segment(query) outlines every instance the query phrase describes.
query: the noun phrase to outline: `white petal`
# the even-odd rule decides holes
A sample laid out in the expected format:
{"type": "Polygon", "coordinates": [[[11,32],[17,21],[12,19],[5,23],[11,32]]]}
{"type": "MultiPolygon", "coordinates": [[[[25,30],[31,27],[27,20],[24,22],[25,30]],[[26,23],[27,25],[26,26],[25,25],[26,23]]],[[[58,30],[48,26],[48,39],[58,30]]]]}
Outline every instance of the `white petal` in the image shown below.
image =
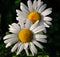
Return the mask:
{"type": "Polygon", "coordinates": [[[37,2],[38,1],[34,0],[33,5],[33,9],[36,10],[37,8],[37,2]]]}
{"type": "Polygon", "coordinates": [[[47,38],[47,36],[42,34],[35,34],[35,36],[34,34],[35,38],[40,38],[38,39],[43,38],[47,38]]]}
{"type": "Polygon", "coordinates": [[[19,32],[15,29],[11,28],[9,28],[9,32],[16,34],[19,32]]]}
{"type": "Polygon", "coordinates": [[[20,6],[20,7],[23,12],[28,13],[28,9],[22,2],[20,6]]]}
{"type": "Polygon", "coordinates": [[[25,49],[27,55],[29,55],[28,48],[29,43],[25,43],[24,45],[24,49],[25,49]]]}
{"type": "Polygon", "coordinates": [[[19,48],[18,46],[17,55],[19,55],[20,54],[24,47],[22,43],[19,48]]]}
{"type": "Polygon", "coordinates": [[[26,21],[25,27],[29,29],[31,27],[32,23],[28,18],[26,21]]]}
{"type": "Polygon", "coordinates": [[[50,17],[44,17],[44,19],[42,20],[47,21],[52,21],[52,18],[50,17]]]}
{"type": "Polygon", "coordinates": [[[9,25],[9,28],[10,26],[9,31],[13,33],[18,33],[17,29],[13,26],[11,25],[9,25]]]}
{"type": "Polygon", "coordinates": [[[33,8],[31,0],[28,0],[27,2],[29,9],[29,11],[33,11],[33,8]]]}
{"type": "Polygon", "coordinates": [[[44,47],[39,43],[37,41],[33,41],[33,42],[37,47],[42,48],[44,47]]]}
{"type": "Polygon", "coordinates": [[[22,19],[23,20],[19,20],[19,23],[21,27],[21,29],[24,28],[26,20],[22,19]]]}
{"type": "Polygon", "coordinates": [[[30,50],[32,53],[32,55],[37,54],[37,50],[33,43],[31,41],[30,43],[30,50]]]}
{"type": "Polygon", "coordinates": [[[45,27],[49,28],[50,26],[45,23],[44,22],[45,27]]]}
{"type": "Polygon", "coordinates": [[[12,23],[12,27],[13,25],[14,27],[15,28],[19,31],[21,29],[19,25],[17,24],[19,23],[15,24],[17,23],[12,23]]]}
{"type": "Polygon", "coordinates": [[[16,20],[18,21],[22,18],[20,16],[15,18],[17,19],[16,20]]]}
{"type": "Polygon", "coordinates": [[[39,26],[32,31],[35,33],[37,33],[43,31],[45,29],[44,25],[40,25],[42,26],[39,26]]]}
{"type": "MultiPolygon", "coordinates": [[[[45,24],[43,24],[44,21],[42,20],[44,19],[40,20],[39,24],[40,26],[45,24]]],[[[42,16],[42,18],[43,18],[43,17],[42,16]]]]}
{"type": "Polygon", "coordinates": [[[23,15],[25,17],[27,15],[23,14],[23,12],[19,10],[16,10],[17,14],[17,16],[23,18],[23,15]]]}
{"type": "Polygon", "coordinates": [[[22,12],[20,10],[16,9],[17,16],[20,16],[20,12],[22,15],[22,12]]]}
{"type": "Polygon", "coordinates": [[[18,14],[19,13],[20,15],[20,10],[16,9],[16,13],[18,14]]]}
{"type": "Polygon", "coordinates": [[[9,41],[11,42],[7,43],[6,48],[12,45],[18,41],[9,41]]]}
{"type": "Polygon", "coordinates": [[[38,7],[41,3],[41,0],[38,0],[38,7]]]}
{"type": "Polygon", "coordinates": [[[36,38],[36,40],[44,43],[47,43],[47,40],[45,39],[40,38],[36,38]]]}
{"type": "Polygon", "coordinates": [[[19,40],[15,37],[13,38],[11,38],[4,41],[4,43],[7,43],[12,42],[15,41],[14,42],[17,41],[19,40]],[[14,39],[14,38],[15,38],[16,39],[14,39]]]}
{"type": "Polygon", "coordinates": [[[47,5],[45,4],[41,6],[38,12],[40,13],[44,11],[47,5]]]}
{"type": "Polygon", "coordinates": [[[14,41],[10,41],[6,46],[6,48],[12,45],[18,41],[16,40],[14,41]]]}
{"type": "Polygon", "coordinates": [[[52,23],[50,22],[45,22],[49,25],[52,25],[52,23]]]}
{"type": "Polygon", "coordinates": [[[12,38],[17,36],[14,34],[8,34],[10,35],[6,35],[3,39],[7,39],[12,38]]]}
{"type": "Polygon", "coordinates": [[[38,9],[37,7],[37,12],[43,3],[41,0],[38,0],[37,5],[38,9]]]}
{"type": "Polygon", "coordinates": [[[14,26],[11,25],[13,24],[9,25],[9,27],[15,30],[16,30],[14,26]]]}
{"type": "Polygon", "coordinates": [[[6,48],[12,45],[10,44],[12,43],[8,43],[6,46],[6,48]]]}
{"type": "Polygon", "coordinates": [[[35,29],[38,25],[39,20],[37,21],[31,26],[30,30],[31,30],[35,29]]]}
{"type": "Polygon", "coordinates": [[[47,8],[49,9],[44,10],[41,14],[44,16],[46,16],[52,13],[52,8],[47,8]]]}
{"type": "Polygon", "coordinates": [[[46,27],[45,30],[42,31],[45,33],[47,33],[46,27]]]}
{"type": "MultiPolygon", "coordinates": [[[[16,20],[19,21],[23,19],[25,20],[26,18],[22,16],[16,17],[16,20]]],[[[24,14],[24,13],[23,12],[23,14],[24,14]]]]}
{"type": "Polygon", "coordinates": [[[28,49],[28,47],[29,43],[25,43],[24,45],[24,49],[28,49]]]}
{"type": "Polygon", "coordinates": [[[16,34],[18,33],[16,30],[9,28],[9,32],[16,34]]]}
{"type": "Polygon", "coordinates": [[[25,14],[23,14],[23,12],[17,9],[16,12],[17,12],[17,16],[19,17],[23,16],[22,17],[24,16],[25,18],[25,14]]]}
{"type": "Polygon", "coordinates": [[[28,57],[29,53],[27,49],[25,49],[27,55],[28,57]]]}
{"type": "Polygon", "coordinates": [[[11,52],[13,52],[17,49],[19,42],[15,44],[11,50],[11,52]]]}

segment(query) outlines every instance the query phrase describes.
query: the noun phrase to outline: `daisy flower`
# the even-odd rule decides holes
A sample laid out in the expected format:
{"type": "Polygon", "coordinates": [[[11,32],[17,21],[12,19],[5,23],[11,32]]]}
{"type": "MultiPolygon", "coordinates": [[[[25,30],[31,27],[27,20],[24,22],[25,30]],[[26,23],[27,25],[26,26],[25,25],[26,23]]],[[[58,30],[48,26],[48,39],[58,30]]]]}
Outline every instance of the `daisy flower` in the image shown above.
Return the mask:
{"type": "Polygon", "coordinates": [[[52,20],[52,18],[47,15],[51,14],[52,10],[52,8],[47,8],[46,10],[47,5],[46,4],[42,4],[44,3],[40,0],[36,1],[36,0],[33,1],[33,4],[31,0],[28,0],[27,3],[28,7],[23,3],[21,1],[20,5],[20,9],[22,10],[16,10],[17,14],[16,20],[17,19],[19,21],[22,19],[24,19],[24,22],[27,18],[28,19],[34,24],[38,19],[39,21],[39,25],[44,25],[44,26],[49,28],[51,24],[50,20],[51,22],[52,20]]]}
{"type": "Polygon", "coordinates": [[[40,27],[38,24],[39,21],[36,21],[35,24],[31,25],[31,22],[27,19],[26,23],[24,24],[23,20],[22,22],[21,20],[20,24],[16,23],[11,23],[13,24],[9,25],[9,32],[13,33],[8,35],[7,35],[3,38],[4,40],[5,45],[6,43],[6,48],[14,44],[14,45],[11,50],[13,53],[15,50],[18,56],[24,49],[27,55],[29,55],[29,49],[31,51],[32,55],[37,54],[37,48],[34,46],[36,46],[42,49],[43,47],[40,42],[45,43],[47,42],[45,38],[46,38],[46,35],[42,34],[44,33],[40,33],[45,29],[45,27],[41,25],[40,27]]]}

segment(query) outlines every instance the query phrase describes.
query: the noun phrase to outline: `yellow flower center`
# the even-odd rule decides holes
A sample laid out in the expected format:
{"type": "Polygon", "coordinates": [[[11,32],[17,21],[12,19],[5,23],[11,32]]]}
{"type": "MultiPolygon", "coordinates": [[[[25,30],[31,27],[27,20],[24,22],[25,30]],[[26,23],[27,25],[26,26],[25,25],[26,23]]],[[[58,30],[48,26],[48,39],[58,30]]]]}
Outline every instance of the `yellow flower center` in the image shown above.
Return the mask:
{"type": "Polygon", "coordinates": [[[39,21],[41,17],[39,13],[35,11],[30,12],[27,16],[27,18],[33,23],[35,23],[38,19],[39,21]]]}
{"type": "Polygon", "coordinates": [[[19,41],[21,41],[23,43],[30,42],[31,41],[33,37],[33,33],[28,29],[23,29],[19,31],[18,36],[19,41]]]}

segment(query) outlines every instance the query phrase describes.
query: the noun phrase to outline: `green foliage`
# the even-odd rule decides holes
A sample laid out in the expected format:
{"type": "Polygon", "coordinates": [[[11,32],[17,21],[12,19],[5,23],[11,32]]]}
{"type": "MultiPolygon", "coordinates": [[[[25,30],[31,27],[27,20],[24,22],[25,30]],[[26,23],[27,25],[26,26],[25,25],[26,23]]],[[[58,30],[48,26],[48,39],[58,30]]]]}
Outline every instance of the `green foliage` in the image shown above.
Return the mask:
{"type": "Polygon", "coordinates": [[[20,6],[20,1],[22,0],[15,0],[15,5],[17,8],[19,4],[20,6]]]}

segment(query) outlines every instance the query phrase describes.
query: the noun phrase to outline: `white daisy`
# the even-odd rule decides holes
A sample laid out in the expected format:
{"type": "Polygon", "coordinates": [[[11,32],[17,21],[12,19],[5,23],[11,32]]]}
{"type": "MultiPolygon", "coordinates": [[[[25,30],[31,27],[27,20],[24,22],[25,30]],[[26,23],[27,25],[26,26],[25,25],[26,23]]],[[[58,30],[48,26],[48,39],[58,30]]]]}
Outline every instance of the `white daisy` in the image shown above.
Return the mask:
{"type": "Polygon", "coordinates": [[[24,6],[24,3],[21,2],[20,5],[21,12],[20,10],[16,10],[17,14],[17,18],[15,18],[19,21],[22,19],[27,20],[25,19],[29,19],[32,23],[35,23],[38,19],[40,22],[39,23],[40,25],[44,25],[46,27],[50,27],[51,23],[50,21],[52,21],[52,18],[47,15],[51,14],[52,10],[52,8],[47,8],[46,10],[46,6],[48,5],[44,4],[43,3],[41,0],[35,1],[37,0],[32,1],[34,2],[32,4],[31,0],[28,0],[27,2],[28,8],[25,4],[24,6]]]}
{"type": "Polygon", "coordinates": [[[34,23],[31,27],[31,22],[27,19],[26,23],[24,24],[23,20],[22,22],[21,20],[20,24],[14,23],[13,22],[10,26],[9,24],[9,32],[13,33],[8,35],[7,35],[3,38],[4,40],[5,45],[6,43],[6,48],[14,44],[15,44],[11,50],[13,52],[17,50],[17,55],[18,55],[22,52],[23,48],[25,50],[27,55],[29,55],[29,51],[27,50],[31,49],[30,50],[32,54],[32,55],[37,54],[37,47],[36,49],[35,45],[40,48],[44,48],[43,47],[40,43],[40,42],[45,43],[47,42],[45,38],[46,38],[46,35],[43,35],[43,33],[41,33],[45,28],[45,27],[41,25],[40,27],[38,24],[39,21],[36,21],[35,24],[34,23]]]}

